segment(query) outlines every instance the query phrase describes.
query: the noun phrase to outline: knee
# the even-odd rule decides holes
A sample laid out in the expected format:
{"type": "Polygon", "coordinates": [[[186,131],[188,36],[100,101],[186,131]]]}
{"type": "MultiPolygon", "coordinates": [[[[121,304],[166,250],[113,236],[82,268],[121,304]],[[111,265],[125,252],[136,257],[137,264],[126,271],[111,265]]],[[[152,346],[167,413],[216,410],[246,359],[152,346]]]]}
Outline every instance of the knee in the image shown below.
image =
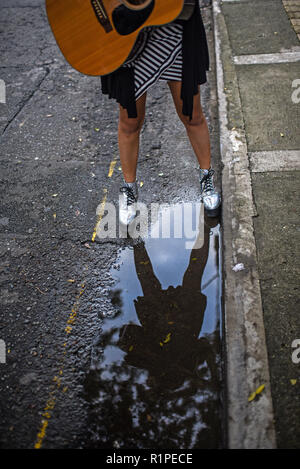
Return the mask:
{"type": "Polygon", "coordinates": [[[119,119],[119,131],[124,134],[128,136],[139,134],[142,128],[144,119],[142,118],[123,118],[125,117],[119,119]]]}
{"type": "Polygon", "coordinates": [[[204,126],[202,125],[206,125],[206,120],[204,115],[201,111],[201,113],[194,113],[191,120],[188,116],[183,116],[183,120],[182,118],[183,123],[188,131],[191,130],[191,131],[198,128],[204,126]]]}

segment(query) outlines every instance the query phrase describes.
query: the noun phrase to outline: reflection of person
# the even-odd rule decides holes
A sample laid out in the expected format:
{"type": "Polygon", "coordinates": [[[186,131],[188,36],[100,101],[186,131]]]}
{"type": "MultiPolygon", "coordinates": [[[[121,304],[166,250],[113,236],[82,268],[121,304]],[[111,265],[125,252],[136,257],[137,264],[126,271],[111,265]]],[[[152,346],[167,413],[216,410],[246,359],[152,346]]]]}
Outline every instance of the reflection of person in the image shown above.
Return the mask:
{"type": "MultiPolygon", "coordinates": [[[[101,77],[102,85],[102,92],[117,100],[120,105],[118,134],[119,138],[119,150],[124,182],[121,188],[122,195],[120,210],[120,222],[126,225],[132,221],[136,214],[135,202],[137,201],[138,193],[136,181],[136,175],[139,147],[139,138],[144,119],[147,90],[159,80],[167,81],[171,92],[177,113],[184,125],[191,144],[199,163],[200,194],[208,215],[215,216],[220,205],[220,197],[214,186],[213,177],[214,172],[211,166],[210,139],[207,123],[201,107],[199,86],[207,81],[206,73],[209,68],[209,56],[206,35],[201,16],[198,0],[195,0],[192,15],[185,18],[177,19],[170,24],[142,29],[132,52],[125,64],[116,71],[108,75],[101,77]]],[[[136,14],[121,5],[123,22],[126,15],[136,14]]]]}
{"type": "Polygon", "coordinates": [[[135,300],[135,308],[142,327],[137,325],[125,325],[120,332],[120,338],[118,346],[128,353],[125,358],[127,364],[143,369],[147,369],[149,373],[149,381],[155,386],[173,388],[177,387],[187,379],[194,378],[201,363],[207,362],[212,378],[212,384],[216,384],[217,376],[215,352],[206,338],[198,338],[201,330],[206,304],[206,296],[201,293],[201,280],[208,256],[210,226],[206,220],[204,246],[200,249],[192,249],[189,265],[184,275],[182,285],[175,288],[171,286],[167,290],[162,290],[160,283],[154,274],[153,269],[144,244],[135,246],[134,251],[136,270],[144,294],[135,300]]]}

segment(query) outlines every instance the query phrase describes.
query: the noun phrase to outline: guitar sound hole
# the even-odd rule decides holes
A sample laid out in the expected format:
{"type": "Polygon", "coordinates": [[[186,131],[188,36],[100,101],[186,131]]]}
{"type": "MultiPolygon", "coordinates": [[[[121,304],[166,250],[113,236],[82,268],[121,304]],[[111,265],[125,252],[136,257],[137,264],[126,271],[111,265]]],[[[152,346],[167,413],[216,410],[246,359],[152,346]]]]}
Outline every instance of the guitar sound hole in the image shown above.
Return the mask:
{"type": "Polygon", "coordinates": [[[151,3],[151,0],[123,0],[123,3],[129,8],[138,9],[142,9],[148,6],[149,3],[151,3]]]}
{"type": "Polygon", "coordinates": [[[127,35],[132,33],[138,29],[148,18],[151,14],[153,10],[155,4],[155,0],[153,0],[150,5],[142,10],[131,10],[127,8],[123,5],[118,6],[112,13],[112,20],[115,28],[117,32],[121,35],[127,35]]]}
{"type": "Polygon", "coordinates": [[[127,3],[134,6],[139,5],[145,4],[145,0],[126,0],[127,3]]]}

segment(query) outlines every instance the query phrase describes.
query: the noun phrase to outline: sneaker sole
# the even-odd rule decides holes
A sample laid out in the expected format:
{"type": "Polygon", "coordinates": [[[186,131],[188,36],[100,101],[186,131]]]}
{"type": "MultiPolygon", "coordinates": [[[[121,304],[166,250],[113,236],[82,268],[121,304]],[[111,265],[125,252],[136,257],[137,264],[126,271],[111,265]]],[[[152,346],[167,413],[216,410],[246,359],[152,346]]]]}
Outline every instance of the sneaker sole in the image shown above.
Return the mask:
{"type": "Polygon", "coordinates": [[[217,208],[212,210],[209,210],[205,209],[205,212],[208,217],[215,217],[219,216],[220,212],[220,207],[217,208]]]}

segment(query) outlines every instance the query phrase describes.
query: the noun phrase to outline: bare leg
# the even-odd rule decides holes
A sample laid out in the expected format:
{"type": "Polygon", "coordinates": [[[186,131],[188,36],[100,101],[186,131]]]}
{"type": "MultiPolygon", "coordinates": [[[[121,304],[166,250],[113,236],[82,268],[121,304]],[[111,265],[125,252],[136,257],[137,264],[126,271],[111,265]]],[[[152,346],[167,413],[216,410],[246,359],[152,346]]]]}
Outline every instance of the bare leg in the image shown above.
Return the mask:
{"type": "Polygon", "coordinates": [[[177,113],[179,117],[185,126],[190,141],[201,168],[204,169],[209,169],[211,164],[211,156],[209,132],[206,120],[202,110],[200,99],[200,92],[194,96],[192,119],[190,121],[189,117],[182,114],[182,101],[180,97],[181,91],[181,82],[177,81],[170,81],[168,84],[170,88],[177,113]]]}
{"type": "Polygon", "coordinates": [[[136,181],[136,172],[139,148],[139,139],[144,120],[146,100],[146,93],[144,93],[136,102],[138,118],[128,118],[127,110],[120,106],[118,135],[119,151],[123,175],[126,182],[130,183],[136,181]]]}

